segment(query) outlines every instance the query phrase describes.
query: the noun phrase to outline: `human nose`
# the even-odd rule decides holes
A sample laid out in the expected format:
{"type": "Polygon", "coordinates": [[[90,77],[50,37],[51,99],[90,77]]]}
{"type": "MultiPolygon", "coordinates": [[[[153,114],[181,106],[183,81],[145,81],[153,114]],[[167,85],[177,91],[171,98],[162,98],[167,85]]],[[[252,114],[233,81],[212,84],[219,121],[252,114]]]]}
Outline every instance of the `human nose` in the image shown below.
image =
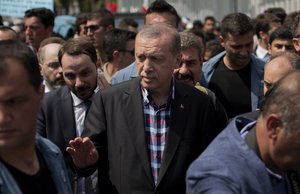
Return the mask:
{"type": "Polygon", "coordinates": [[[0,105],[0,126],[8,121],[10,117],[9,114],[8,110],[6,109],[4,105],[0,105]]]}
{"type": "Polygon", "coordinates": [[[179,69],[179,73],[183,75],[185,75],[189,73],[189,70],[184,62],[182,62],[180,68],[179,69]]]}
{"type": "Polygon", "coordinates": [[[83,82],[80,77],[76,77],[75,82],[75,87],[79,87],[83,85],[83,82]]]}
{"type": "Polygon", "coordinates": [[[25,35],[28,35],[32,33],[31,29],[28,27],[26,28],[25,29],[25,35]]]}
{"type": "Polygon", "coordinates": [[[287,49],[287,47],[285,46],[281,46],[283,47],[279,50],[282,51],[286,51],[287,49]]]}
{"type": "Polygon", "coordinates": [[[85,29],[86,31],[86,35],[89,36],[93,36],[94,32],[94,31],[90,29],[92,28],[87,28],[85,29]]]}
{"type": "Polygon", "coordinates": [[[147,58],[143,63],[143,69],[145,72],[149,72],[153,71],[153,66],[149,60],[147,58]]]}

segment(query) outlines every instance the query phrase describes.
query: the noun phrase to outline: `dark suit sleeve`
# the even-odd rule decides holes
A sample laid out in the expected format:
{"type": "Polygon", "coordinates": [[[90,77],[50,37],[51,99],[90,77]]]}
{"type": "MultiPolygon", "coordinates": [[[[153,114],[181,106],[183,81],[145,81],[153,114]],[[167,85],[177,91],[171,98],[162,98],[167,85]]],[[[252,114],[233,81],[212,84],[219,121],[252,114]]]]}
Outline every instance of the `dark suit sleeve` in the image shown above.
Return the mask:
{"type": "Polygon", "coordinates": [[[225,128],[227,124],[227,119],[226,114],[225,112],[225,118],[223,113],[222,115],[222,110],[220,113],[219,111],[216,107],[211,97],[208,99],[208,103],[206,115],[205,121],[206,119],[206,125],[204,128],[202,135],[203,149],[202,147],[203,151],[219,133],[225,128]]]}
{"type": "Polygon", "coordinates": [[[46,130],[46,118],[44,110],[44,109],[43,105],[40,109],[38,114],[37,117],[36,129],[37,134],[41,135],[41,136],[46,138],[47,135],[46,130]]]}
{"type": "Polygon", "coordinates": [[[85,121],[85,128],[82,134],[82,137],[89,137],[93,142],[97,150],[99,155],[99,159],[96,165],[93,166],[85,172],[89,173],[98,168],[98,183],[102,193],[111,193],[111,194],[115,193],[108,175],[109,166],[108,161],[107,146],[107,142],[106,121],[105,110],[102,96],[100,91],[94,97],[92,104],[87,117],[85,121]]]}

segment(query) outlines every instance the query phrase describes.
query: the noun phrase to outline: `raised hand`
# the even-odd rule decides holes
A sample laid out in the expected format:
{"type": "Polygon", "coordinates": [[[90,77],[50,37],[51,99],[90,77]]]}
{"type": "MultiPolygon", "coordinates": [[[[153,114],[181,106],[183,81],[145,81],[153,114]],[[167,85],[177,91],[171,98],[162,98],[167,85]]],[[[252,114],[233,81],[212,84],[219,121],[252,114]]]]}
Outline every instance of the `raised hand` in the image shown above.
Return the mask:
{"type": "Polygon", "coordinates": [[[85,168],[90,166],[96,163],[99,157],[98,153],[92,141],[87,137],[81,138],[83,137],[77,137],[73,140],[70,140],[69,143],[70,146],[66,148],[66,150],[71,156],[75,165],[80,168],[85,168]]]}

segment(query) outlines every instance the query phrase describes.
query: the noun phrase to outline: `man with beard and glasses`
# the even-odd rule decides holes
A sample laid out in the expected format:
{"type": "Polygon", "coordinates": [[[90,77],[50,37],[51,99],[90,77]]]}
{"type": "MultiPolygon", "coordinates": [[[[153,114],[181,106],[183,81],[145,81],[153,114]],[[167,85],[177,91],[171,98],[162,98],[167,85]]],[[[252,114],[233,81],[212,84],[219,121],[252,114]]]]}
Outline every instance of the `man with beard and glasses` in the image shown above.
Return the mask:
{"type": "Polygon", "coordinates": [[[216,119],[221,123],[227,123],[227,115],[225,110],[215,95],[212,91],[206,88],[201,86],[198,81],[202,66],[203,59],[204,53],[204,47],[202,39],[190,32],[185,31],[179,33],[181,40],[181,61],[178,67],[174,69],[174,77],[178,80],[182,81],[182,82],[195,87],[201,91],[209,96],[212,100],[217,113],[216,119]]]}
{"type": "Polygon", "coordinates": [[[78,136],[80,136],[83,130],[83,125],[93,97],[95,93],[99,90],[99,86],[97,84],[97,65],[96,67],[97,56],[96,51],[92,43],[86,38],[80,38],[70,39],[63,45],[58,54],[58,58],[62,71],[64,80],[66,85],[45,95],[40,112],[38,116],[37,125],[37,129],[39,134],[49,139],[57,145],[62,151],[68,170],[74,193],[84,193],[89,194],[98,192],[97,177],[97,172],[90,177],[86,178],[80,177],[73,171],[73,163],[71,157],[66,151],[66,149],[68,142],[78,136]]]}
{"type": "Polygon", "coordinates": [[[43,77],[43,82],[45,86],[45,93],[49,92],[64,85],[64,80],[62,74],[62,69],[58,61],[58,53],[62,45],[65,41],[63,39],[56,37],[49,37],[41,42],[41,45],[37,55],[39,62],[41,73],[43,77]]]}

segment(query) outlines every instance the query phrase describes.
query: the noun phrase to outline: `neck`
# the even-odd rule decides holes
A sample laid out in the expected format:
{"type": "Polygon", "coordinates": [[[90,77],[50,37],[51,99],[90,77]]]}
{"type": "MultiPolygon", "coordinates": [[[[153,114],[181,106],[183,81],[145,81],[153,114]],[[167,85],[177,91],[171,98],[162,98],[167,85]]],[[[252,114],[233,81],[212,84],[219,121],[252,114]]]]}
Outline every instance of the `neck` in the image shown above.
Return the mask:
{"type": "Polygon", "coordinates": [[[110,77],[112,77],[119,69],[118,65],[116,65],[110,62],[108,62],[107,65],[106,70],[110,77]]]}
{"type": "Polygon", "coordinates": [[[16,149],[1,149],[0,152],[0,160],[2,160],[19,170],[27,174],[32,175],[37,173],[39,169],[39,162],[37,157],[37,153],[36,153],[34,144],[29,146],[16,149]]]}
{"type": "Polygon", "coordinates": [[[246,66],[247,66],[249,62],[246,63],[241,65],[240,64],[236,64],[231,61],[228,57],[226,54],[223,60],[224,63],[226,67],[230,69],[231,70],[238,70],[242,69],[246,66]]]}
{"type": "Polygon", "coordinates": [[[160,106],[167,103],[170,95],[170,89],[171,85],[167,86],[169,87],[163,89],[159,91],[148,90],[149,93],[153,99],[153,100],[157,106],[160,106]]]}
{"type": "Polygon", "coordinates": [[[268,44],[265,39],[260,39],[259,44],[259,46],[267,50],[268,50],[268,44]]]}

